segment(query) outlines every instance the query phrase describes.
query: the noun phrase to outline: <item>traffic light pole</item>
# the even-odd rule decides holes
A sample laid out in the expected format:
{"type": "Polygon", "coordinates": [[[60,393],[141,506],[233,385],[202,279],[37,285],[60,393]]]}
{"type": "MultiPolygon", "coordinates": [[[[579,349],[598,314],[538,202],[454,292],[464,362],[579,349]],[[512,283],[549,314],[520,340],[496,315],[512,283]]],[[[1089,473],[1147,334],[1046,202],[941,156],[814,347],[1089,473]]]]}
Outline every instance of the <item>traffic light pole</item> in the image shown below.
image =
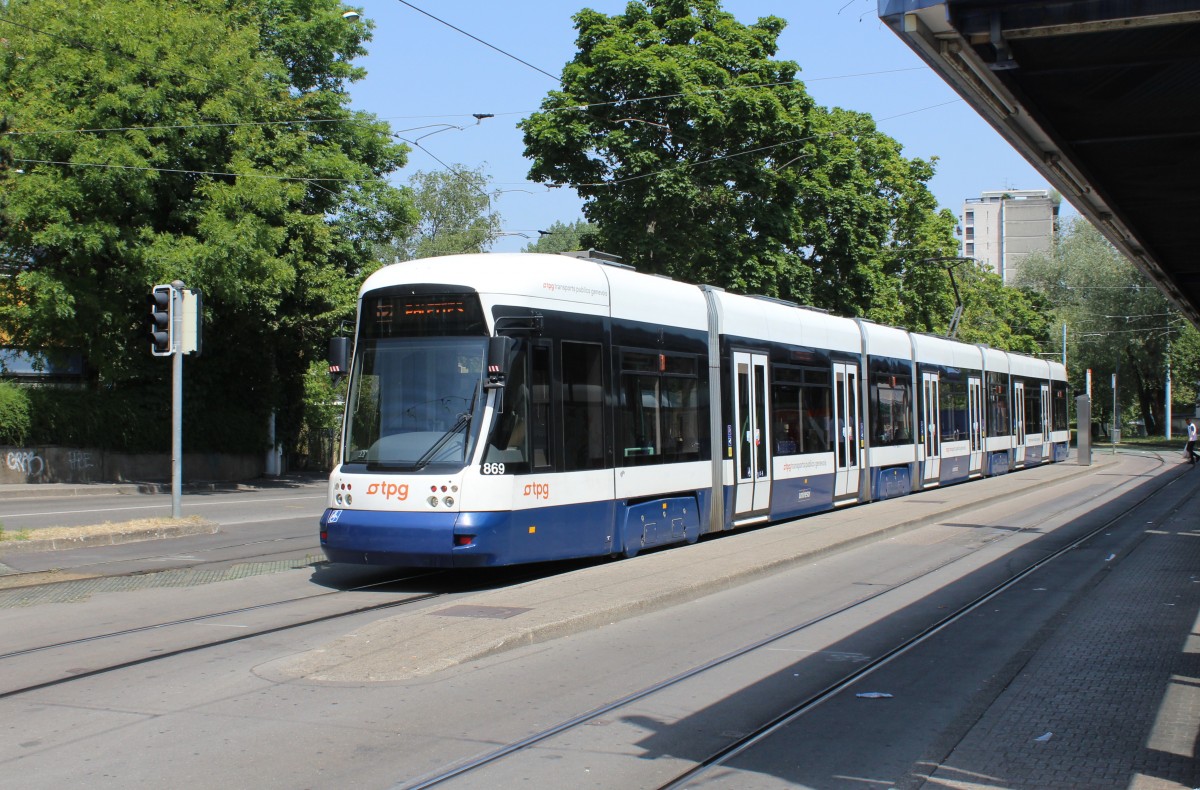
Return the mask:
{"type": "Polygon", "coordinates": [[[183,355],[189,353],[199,353],[201,348],[202,324],[201,293],[187,289],[182,281],[176,280],[169,284],[155,285],[148,297],[150,312],[146,317],[149,325],[148,336],[151,342],[151,353],[155,356],[171,356],[173,360],[172,381],[172,518],[181,519],[183,388],[183,355]]]}
{"type": "MultiPolygon", "coordinates": [[[[172,518],[177,519],[181,518],[182,442],[183,390],[183,353],[181,344],[176,342],[173,357],[172,394],[172,518]]],[[[181,336],[182,310],[178,308],[175,312],[177,336],[181,336]]],[[[178,287],[172,289],[172,299],[182,300],[182,283],[178,283],[178,287]]]]}

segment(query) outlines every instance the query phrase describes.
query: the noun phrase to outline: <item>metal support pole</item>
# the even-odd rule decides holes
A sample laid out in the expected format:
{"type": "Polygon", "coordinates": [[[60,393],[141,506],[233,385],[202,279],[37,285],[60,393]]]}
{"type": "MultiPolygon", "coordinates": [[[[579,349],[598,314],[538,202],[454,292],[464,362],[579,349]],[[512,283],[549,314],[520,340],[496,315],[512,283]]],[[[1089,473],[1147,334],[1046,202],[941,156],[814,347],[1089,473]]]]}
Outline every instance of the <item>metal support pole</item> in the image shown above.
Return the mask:
{"type": "Polygon", "coordinates": [[[1167,344],[1166,367],[1165,392],[1165,438],[1169,441],[1172,437],[1172,402],[1171,359],[1170,355],[1171,351],[1171,343],[1170,332],[1168,328],[1167,344]]]}

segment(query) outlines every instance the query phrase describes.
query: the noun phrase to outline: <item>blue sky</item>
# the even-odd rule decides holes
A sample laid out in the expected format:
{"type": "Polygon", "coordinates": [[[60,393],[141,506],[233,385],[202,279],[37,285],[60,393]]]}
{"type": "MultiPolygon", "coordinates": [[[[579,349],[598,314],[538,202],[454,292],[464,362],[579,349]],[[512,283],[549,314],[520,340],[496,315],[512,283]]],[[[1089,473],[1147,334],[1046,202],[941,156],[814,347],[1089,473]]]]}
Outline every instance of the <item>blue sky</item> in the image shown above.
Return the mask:
{"type": "MultiPolygon", "coordinates": [[[[571,15],[585,6],[610,15],[623,12],[626,0],[435,0],[411,0],[411,4],[538,68],[522,64],[395,0],[359,0],[348,4],[376,23],[369,56],[358,61],[369,75],[349,89],[353,106],[387,120],[397,134],[410,139],[432,133],[419,143],[444,163],[484,168],[496,189],[506,190],[495,203],[505,233],[493,250],[518,251],[556,220],[569,222],[582,217],[580,199],[570,190],[554,190],[526,181],[528,167],[517,122],[536,110],[556,81],[536,69],[557,75],[575,53],[571,15]],[[491,113],[495,116],[476,124],[473,113],[491,113]]],[[[907,157],[940,158],[931,187],[942,206],[960,215],[963,200],[991,189],[1048,189],[1048,183],[878,19],[875,0],[725,0],[723,8],[745,24],[770,14],[788,20],[776,57],[797,62],[809,93],[820,104],[870,113],[882,131],[900,142],[907,157]]],[[[440,170],[443,166],[421,150],[413,149],[408,166],[394,177],[401,184],[414,172],[440,170]]]]}

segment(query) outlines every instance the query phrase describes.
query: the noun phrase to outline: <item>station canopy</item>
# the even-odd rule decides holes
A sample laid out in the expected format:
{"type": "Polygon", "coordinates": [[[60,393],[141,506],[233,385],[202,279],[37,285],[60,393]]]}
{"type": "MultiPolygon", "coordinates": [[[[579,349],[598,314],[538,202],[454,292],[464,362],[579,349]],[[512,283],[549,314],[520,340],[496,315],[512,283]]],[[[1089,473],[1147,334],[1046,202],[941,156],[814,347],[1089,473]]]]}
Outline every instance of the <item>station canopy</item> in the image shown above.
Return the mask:
{"type": "Polygon", "coordinates": [[[910,46],[1124,254],[1148,275],[1193,324],[1200,327],[1200,98],[1200,0],[1074,0],[1067,2],[1028,2],[1024,0],[878,0],[879,18],[910,46]]]}

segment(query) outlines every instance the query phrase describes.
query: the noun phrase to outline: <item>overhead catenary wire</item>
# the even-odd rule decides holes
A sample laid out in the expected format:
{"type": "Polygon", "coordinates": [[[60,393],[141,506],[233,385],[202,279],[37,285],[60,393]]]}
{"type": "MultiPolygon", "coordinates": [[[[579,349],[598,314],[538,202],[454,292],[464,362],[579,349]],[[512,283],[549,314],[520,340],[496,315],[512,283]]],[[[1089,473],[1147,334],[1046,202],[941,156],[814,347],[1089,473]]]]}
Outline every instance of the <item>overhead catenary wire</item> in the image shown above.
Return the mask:
{"type": "MultiPolygon", "coordinates": [[[[440,118],[474,117],[475,113],[461,112],[397,116],[372,116],[369,120],[358,117],[285,119],[272,121],[206,122],[189,124],[137,125],[112,127],[11,130],[0,135],[12,137],[67,134],[91,134],[134,131],[176,130],[253,126],[295,125],[336,123],[370,123],[395,121],[430,120],[440,118]]],[[[492,114],[496,117],[522,116],[537,112],[578,112],[603,107],[716,94],[738,90],[767,88],[827,80],[847,79],[915,71],[920,69],[905,68],[900,69],[849,74],[746,85],[740,84],[676,93],[637,97],[544,109],[500,111],[492,114]]],[[[961,102],[960,98],[878,119],[876,123],[886,121],[931,109],[961,102]]],[[[440,124],[428,124],[391,131],[398,133],[428,128],[440,124]]]]}
{"type": "Polygon", "coordinates": [[[430,18],[464,35],[493,50],[561,83],[561,79],[557,76],[538,67],[450,23],[404,0],[396,0],[401,4],[430,18]]]}

